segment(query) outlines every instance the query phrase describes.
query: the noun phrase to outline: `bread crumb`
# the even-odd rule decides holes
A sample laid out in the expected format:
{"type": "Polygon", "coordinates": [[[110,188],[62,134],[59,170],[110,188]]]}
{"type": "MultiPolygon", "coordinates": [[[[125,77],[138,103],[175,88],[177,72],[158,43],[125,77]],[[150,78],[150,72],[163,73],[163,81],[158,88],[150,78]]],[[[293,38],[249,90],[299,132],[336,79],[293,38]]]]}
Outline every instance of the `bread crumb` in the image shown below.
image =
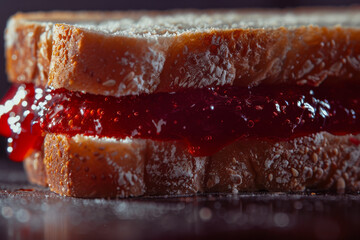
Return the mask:
{"type": "Polygon", "coordinates": [[[299,176],[299,172],[294,168],[291,168],[292,175],[295,177],[298,177],[299,176]]]}
{"type": "Polygon", "coordinates": [[[319,168],[318,167],[315,171],[315,176],[317,179],[321,179],[321,177],[322,177],[324,173],[323,169],[319,168]]]}
{"type": "Polygon", "coordinates": [[[271,181],[273,180],[273,174],[270,173],[268,176],[268,180],[271,181]]]}
{"type": "Polygon", "coordinates": [[[337,193],[344,193],[345,191],[346,185],[345,181],[341,176],[337,181],[336,185],[337,193]]]}
{"type": "Polygon", "coordinates": [[[108,80],[102,83],[102,85],[106,87],[110,87],[115,86],[116,82],[115,80],[111,79],[109,80],[108,80]]]}
{"type": "Polygon", "coordinates": [[[318,161],[318,155],[315,153],[312,154],[312,159],[314,163],[317,163],[318,161]]]}

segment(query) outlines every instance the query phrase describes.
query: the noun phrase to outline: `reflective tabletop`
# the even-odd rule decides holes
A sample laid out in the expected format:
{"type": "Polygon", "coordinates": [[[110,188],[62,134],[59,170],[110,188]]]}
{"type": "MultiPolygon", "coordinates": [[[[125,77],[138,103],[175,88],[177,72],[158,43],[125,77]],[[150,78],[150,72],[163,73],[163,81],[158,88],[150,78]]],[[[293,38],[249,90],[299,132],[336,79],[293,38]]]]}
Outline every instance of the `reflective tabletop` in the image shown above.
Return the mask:
{"type": "Polygon", "coordinates": [[[9,162],[5,159],[1,159],[0,164],[0,239],[177,239],[274,239],[360,239],[360,195],[352,194],[338,195],[322,193],[288,194],[278,193],[269,193],[211,194],[195,196],[148,198],[114,199],[80,199],[60,196],[44,188],[28,184],[22,167],[9,162]]]}

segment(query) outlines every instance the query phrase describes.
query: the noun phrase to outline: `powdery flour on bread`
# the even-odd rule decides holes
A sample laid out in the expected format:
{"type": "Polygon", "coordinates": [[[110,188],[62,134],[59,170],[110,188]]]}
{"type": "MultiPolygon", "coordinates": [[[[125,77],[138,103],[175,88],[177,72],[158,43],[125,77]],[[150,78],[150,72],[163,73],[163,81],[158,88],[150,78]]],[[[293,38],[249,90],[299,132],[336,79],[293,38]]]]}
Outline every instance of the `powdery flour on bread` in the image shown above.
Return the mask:
{"type": "MultiPolygon", "coordinates": [[[[6,34],[7,71],[10,81],[18,83],[25,82],[98,94],[118,96],[175,91],[184,88],[220,85],[253,86],[261,84],[307,84],[318,86],[325,82],[331,85],[340,81],[358,84],[360,77],[360,16],[358,7],[341,9],[301,9],[289,11],[197,11],[189,12],[179,11],[161,12],[65,13],[61,12],[20,14],[14,16],[8,23],[6,34]]],[[[70,138],[63,135],[47,134],[44,146],[44,165],[40,168],[42,153],[36,153],[25,161],[30,180],[50,187],[53,191],[65,195],[83,197],[119,197],[167,194],[193,194],[199,192],[231,192],[261,190],[280,191],[302,191],[306,189],[326,190],[331,189],[356,191],[360,189],[360,148],[350,140],[360,139],[359,135],[334,136],[324,132],[315,134],[281,142],[240,140],[226,147],[212,156],[197,158],[190,155],[181,143],[129,139],[124,141],[80,136],[70,138]]]]}

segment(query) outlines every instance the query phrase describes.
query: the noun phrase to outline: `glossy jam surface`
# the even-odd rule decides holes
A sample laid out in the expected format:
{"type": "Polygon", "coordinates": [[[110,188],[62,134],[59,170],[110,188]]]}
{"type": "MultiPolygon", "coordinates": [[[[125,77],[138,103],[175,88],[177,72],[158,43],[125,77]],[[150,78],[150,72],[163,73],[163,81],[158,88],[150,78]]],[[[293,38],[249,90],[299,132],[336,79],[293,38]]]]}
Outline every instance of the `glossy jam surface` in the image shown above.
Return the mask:
{"type": "Polygon", "coordinates": [[[27,142],[20,152],[26,152],[24,148],[33,149],[40,146],[38,142],[42,140],[42,132],[47,132],[67,134],[71,136],[81,134],[93,136],[122,138],[131,137],[165,141],[170,140],[178,140],[183,141],[187,144],[189,152],[195,156],[203,156],[210,155],[218,151],[226,145],[240,138],[261,138],[283,140],[306,135],[321,131],[327,131],[334,134],[359,133],[360,129],[360,94],[360,88],[337,88],[323,87],[319,88],[279,85],[271,87],[267,86],[254,87],[250,89],[230,86],[213,88],[193,89],[182,90],[175,93],[159,93],[147,95],[118,97],[103,96],[69,91],[62,89],[50,90],[34,89],[28,85],[25,90],[27,94],[26,100],[28,105],[17,110],[15,114],[19,119],[22,131],[12,132],[12,154],[19,149],[17,145],[27,142]],[[25,138],[33,140],[21,140],[25,138]]]}

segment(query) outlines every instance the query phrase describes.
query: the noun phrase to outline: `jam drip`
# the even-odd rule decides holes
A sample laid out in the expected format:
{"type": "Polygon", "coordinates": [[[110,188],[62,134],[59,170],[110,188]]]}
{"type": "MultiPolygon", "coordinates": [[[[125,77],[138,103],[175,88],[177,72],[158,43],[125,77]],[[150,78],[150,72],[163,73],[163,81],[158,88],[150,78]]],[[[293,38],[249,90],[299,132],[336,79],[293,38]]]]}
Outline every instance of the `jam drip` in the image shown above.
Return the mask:
{"type": "Polygon", "coordinates": [[[35,89],[32,84],[12,86],[1,102],[0,107],[0,134],[8,138],[8,146],[7,150],[11,159],[15,161],[21,161],[32,153],[33,149],[40,150],[43,142],[43,131],[40,129],[38,124],[34,124],[32,123],[35,118],[36,111],[34,111],[34,105],[35,97],[40,98],[43,96],[41,89],[35,89]]]}
{"type": "Polygon", "coordinates": [[[359,87],[342,89],[326,87],[316,88],[305,86],[296,86],[278,85],[273,87],[265,86],[255,87],[251,89],[231,86],[197,89],[187,89],[172,93],[158,93],[147,95],[116,97],[96,95],[69,91],[64,89],[46,90],[39,89],[31,90],[31,86],[26,86],[28,95],[26,102],[34,101],[31,107],[32,111],[26,114],[27,107],[15,111],[15,115],[19,115],[22,129],[20,134],[13,132],[13,148],[25,137],[21,135],[31,133],[34,140],[25,142],[26,148],[33,149],[42,138],[41,131],[71,135],[82,134],[91,136],[123,138],[130,137],[165,141],[170,140],[176,140],[183,141],[187,144],[189,152],[195,156],[205,156],[210,155],[218,151],[226,145],[240,138],[254,138],[284,140],[307,135],[321,131],[325,131],[339,135],[350,133],[360,133],[360,126],[359,87]]]}

